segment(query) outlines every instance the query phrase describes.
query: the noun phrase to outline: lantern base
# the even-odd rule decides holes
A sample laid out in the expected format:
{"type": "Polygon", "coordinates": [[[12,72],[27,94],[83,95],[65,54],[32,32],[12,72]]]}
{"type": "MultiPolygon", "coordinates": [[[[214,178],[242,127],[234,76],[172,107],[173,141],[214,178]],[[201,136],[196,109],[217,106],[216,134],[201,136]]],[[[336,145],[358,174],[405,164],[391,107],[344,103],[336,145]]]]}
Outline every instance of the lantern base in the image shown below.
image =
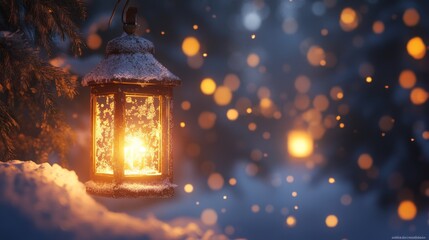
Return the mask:
{"type": "Polygon", "coordinates": [[[135,198],[139,197],[152,198],[169,198],[174,196],[174,188],[178,186],[171,183],[165,180],[166,181],[155,183],[143,183],[127,182],[119,183],[96,181],[89,181],[85,183],[86,191],[90,194],[107,197],[120,198],[135,198]]]}

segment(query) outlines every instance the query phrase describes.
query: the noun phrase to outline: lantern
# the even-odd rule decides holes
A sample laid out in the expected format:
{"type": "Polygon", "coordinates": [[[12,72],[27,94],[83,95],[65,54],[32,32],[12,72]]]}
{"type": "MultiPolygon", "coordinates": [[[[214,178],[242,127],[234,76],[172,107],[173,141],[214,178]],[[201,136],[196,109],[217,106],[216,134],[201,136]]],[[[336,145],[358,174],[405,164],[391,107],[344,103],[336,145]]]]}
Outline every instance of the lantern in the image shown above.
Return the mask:
{"type": "Polygon", "coordinates": [[[154,58],[154,46],[150,41],[135,35],[135,15],[134,21],[123,25],[127,34],[112,40],[107,44],[106,57],[89,73],[83,78],[82,85],[90,87],[90,103],[92,138],[90,176],[91,180],[86,183],[87,192],[98,195],[117,197],[169,197],[173,195],[175,186],[172,182],[173,177],[171,136],[172,132],[172,88],[180,84],[181,80],[169,71],[154,58]]]}

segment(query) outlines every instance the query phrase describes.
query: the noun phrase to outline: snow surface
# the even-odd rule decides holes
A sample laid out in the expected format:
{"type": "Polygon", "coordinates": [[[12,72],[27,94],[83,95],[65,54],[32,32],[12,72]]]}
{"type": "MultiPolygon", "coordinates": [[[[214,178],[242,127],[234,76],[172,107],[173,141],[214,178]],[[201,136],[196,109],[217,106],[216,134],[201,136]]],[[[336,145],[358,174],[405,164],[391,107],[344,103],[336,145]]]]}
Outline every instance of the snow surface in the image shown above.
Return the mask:
{"type": "Polygon", "coordinates": [[[143,219],[132,217],[126,214],[111,212],[97,202],[86,192],[84,184],[79,181],[75,172],[65,169],[56,164],[52,165],[45,163],[39,165],[33,162],[14,160],[0,164],[0,239],[226,239],[224,235],[218,235],[214,229],[209,229],[196,219],[184,218],[175,219],[168,223],[160,220],[153,216],[143,219]]]}
{"type": "Polygon", "coordinates": [[[180,79],[172,73],[153,57],[154,48],[152,43],[144,38],[132,35],[126,35],[109,41],[106,52],[107,52],[107,57],[100,62],[96,67],[83,78],[82,85],[85,86],[93,84],[101,84],[115,82],[168,85],[175,86],[180,84],[180,79]]]}

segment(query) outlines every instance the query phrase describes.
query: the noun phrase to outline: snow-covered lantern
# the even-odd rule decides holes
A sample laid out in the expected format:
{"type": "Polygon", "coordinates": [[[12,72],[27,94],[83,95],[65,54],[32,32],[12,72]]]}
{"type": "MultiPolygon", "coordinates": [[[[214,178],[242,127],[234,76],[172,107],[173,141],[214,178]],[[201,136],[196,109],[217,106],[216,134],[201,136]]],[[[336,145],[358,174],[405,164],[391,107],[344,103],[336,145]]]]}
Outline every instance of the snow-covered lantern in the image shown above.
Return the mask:
{"type": "Polygon", "coordinates": [[[90,103],[92,136],[90,181],[86,182],[87,192],[98,195],[117,197],[171,197],[174,193],[171,140],[172,128],[172,88],[181,84],[181,80],[162,65],[154,57],[154,47],[151,42],[134,34],[136,26],[134,16],[132,21],[124,24],[125,35],[107,42],[106,57],[89,73],[83,78],[82,85],[90,87],[90,103]]]}

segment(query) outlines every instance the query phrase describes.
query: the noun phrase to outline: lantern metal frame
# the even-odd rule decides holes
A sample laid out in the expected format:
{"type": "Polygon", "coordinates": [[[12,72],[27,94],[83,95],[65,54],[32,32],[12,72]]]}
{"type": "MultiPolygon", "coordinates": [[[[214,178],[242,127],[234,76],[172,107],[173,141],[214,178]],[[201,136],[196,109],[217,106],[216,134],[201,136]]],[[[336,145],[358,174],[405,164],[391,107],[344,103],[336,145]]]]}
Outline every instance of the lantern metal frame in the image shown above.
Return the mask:
{"type": "Polygon", "coordinates": [[[161,196],[165,197],[169,197],[174,194],[173,187],[168,184],[164,186],[166,182],[173,183],[173,170],[171,141],[172,121],[172,107],[171,109],[173,95],[172,90],[172,86],[140,85],[129,83],[126,84],[122,83],[114,82],[109,84],[97,85],[90,85],[91,89],[91,131],[92,135],[91,154],[90,178],[95,182],[114,183],[113,189],[100,187],[95,187],[94,184],[88,183],[87,188],[89,192],[97,195],[112,196],[127,196],[134,197],[143,196],[150,197],[152,196],[157,197],[161,196]],[[160,100],[160,121],[161,125],[160,150],[160,163],[161,175],[130,175],[128,176],[124,174],[124,144],[125,132],[124,128],[125,116],[125,100],[126,96],[143,96],[158,97],[160,100]],[[95,130],[96,125],[95,120],[95,111],[96,97],[106,95],[114,95],[114,124],[113,161],[112,166],[113,170],[113,174],[96,173],[95,138],[95,130]],[[138,192],[128,191],[119,187],[124,183],[140,183],[158,187],[153,190],[148,189],[138,192]]]}

